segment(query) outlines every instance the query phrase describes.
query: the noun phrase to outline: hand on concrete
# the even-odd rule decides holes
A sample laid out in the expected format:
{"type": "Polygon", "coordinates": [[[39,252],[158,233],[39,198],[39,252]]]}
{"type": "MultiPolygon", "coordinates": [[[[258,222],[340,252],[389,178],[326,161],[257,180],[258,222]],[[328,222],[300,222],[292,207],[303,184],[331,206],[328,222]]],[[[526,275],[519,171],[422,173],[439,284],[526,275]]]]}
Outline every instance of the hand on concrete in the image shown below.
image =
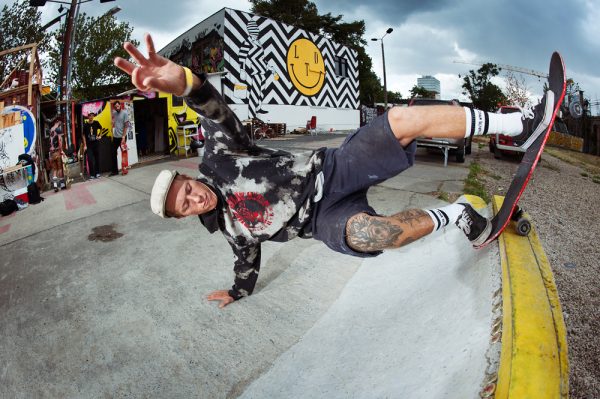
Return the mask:
{"type": "Polygon", "coordinates": [[[132,83],[140,90],[147,91],[155,90],[172,94],[180,95],[185,91],[186,85],[185,73],[182,67],[166,58],[156,54],[153,42],[150,34],[146,33],[145,36],[146,45],[148,52],[148,57],[145,57],[131,42],[125,42],[124,47],[136,63],[135,64],[120,57],[115,58],[114,63],[116,66],[131,76],[132,83]]]}
{"type": "Polygon", "coordinates": [[[218,290],[211,293],[206,298],[210,301],[220,301],[219,306],[219,308],[223,308],[234,301],[234,298],[233,298],[229,295],[227,290],[218,290]]]}

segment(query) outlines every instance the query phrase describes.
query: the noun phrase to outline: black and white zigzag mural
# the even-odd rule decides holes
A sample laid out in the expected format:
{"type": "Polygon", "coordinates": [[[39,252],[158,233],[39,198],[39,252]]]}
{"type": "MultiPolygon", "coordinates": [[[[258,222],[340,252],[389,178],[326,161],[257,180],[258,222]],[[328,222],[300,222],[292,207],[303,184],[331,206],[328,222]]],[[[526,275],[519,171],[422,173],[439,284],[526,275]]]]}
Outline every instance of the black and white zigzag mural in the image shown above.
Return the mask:
{"type": "Polygon", "coordinates": [[[249,115],[257,117],[266,112],[262,108],[263,104],[298,105],[353,109],[358,109],[358,69],[356,53],[321,36],[263,17],[231,9],[225,9],[224,28],[224,52],[225,69],[228,73],[225,82],[223,95],[229,104],[248,104],[249,115]]]}

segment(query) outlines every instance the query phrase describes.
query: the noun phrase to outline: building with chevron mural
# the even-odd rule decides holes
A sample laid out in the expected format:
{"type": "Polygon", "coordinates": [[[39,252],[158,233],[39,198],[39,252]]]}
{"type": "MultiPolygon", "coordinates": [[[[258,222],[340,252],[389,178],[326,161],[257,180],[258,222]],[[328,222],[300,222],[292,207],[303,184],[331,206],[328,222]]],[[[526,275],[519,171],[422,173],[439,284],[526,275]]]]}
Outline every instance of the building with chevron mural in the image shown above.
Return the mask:
{"type": "Polygon", "coordinates": [[[306,126],[307,121],[316,115],[318,129],[352,130],[357,128],[360,122],[358,78],[358,64],[356,52],[319,35],[264,17],[228,8],[224,8],[198,24],[164,47],[159,53],[176,62],[189,67],[195,72],[207,72],[211,82],[221,93],[241,120],[256,118],[272,123],[286,123],[288,130],[306,126]]]}

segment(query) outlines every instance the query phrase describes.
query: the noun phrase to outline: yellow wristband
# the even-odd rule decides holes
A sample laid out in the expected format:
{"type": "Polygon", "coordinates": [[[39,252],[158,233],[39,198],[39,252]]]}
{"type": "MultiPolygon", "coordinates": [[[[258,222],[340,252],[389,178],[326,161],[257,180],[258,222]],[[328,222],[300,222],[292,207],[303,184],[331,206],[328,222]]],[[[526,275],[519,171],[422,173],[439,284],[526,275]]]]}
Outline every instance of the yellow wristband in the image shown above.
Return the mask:
{"type": "Polygon", "coordinates": [[[186,87],[184,91],[181,96],[187,96],[191,92],[193,85],[193,76],[192,72],[189,68],[185,67],[183,67],[185,74],[186,83],[186,87]]]}

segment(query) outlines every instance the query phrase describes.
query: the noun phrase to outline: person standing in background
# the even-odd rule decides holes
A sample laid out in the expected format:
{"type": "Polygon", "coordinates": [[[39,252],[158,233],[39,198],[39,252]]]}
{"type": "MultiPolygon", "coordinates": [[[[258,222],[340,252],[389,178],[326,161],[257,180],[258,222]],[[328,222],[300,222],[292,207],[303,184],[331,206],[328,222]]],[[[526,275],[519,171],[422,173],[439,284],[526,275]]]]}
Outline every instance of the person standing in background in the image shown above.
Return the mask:
{"type": "Polygon", "coordinates": [[[110,176],[118,175],[118,164],[117,153],[122,143],[125,144],[127,139],[127,131],[129,127],[128,115],[126,110],[122,109],[122,104],[118,101],[113,102],[112,119],[112,164],[110,176]]]}
{"type": "Polygon", "coordinates": [[[100,178],[99,167],[99,146],[100,134],[102,127],[98,121],[94,120],[95,114],[90,112],[83,126],[83,141],[84,151],[87,151],[88,168],[89,178],[91,179],[100,178]]]}
{"type": "Polygon", "coordinates": [[[49,152],[50,166],[52,173],[51,180],[55,192],[59,190],[59,181],[64,178],[63,170],[62,155],[64,156],[62,136],[62,117],[58,116],[54,122],[50,130],[49,147],[49,152]]]}

